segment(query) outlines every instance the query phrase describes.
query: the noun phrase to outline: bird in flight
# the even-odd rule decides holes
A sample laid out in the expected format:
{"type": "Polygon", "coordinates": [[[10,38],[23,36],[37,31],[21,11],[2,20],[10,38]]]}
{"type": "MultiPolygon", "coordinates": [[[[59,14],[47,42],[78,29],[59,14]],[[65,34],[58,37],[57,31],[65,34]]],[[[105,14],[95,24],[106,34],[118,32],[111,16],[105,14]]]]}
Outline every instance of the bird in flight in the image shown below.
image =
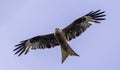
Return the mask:
{"type": "Polygon", "coordinates": [[[68,56],[79,56],[70,46],[68,43],[68,41],[72,41],[70,40],[74,39],[79,36],[88,28],[93,24],[100,23],[101,20],[105,20],[104,16],[107,16],[103,13],[105,13],[105,11],[98,10],[96,11],[92,11],[81,17],[72,22],[71,24],[66,27],[62,29],[58,28],[55,28],[55,29],[54,33],[51,33],[46,35],[42,35],[36,36],[34,37],[20,42],[20,44],[14,46],[17,47],[12,51],[17,51],[14,53],[19,55],[17,56],[19,56],[24,53],[25,54],[26,54],[31,50],[43,49],[48,48],[54,48],[56,46],[60,46],[61,50],[62,58],[62,64],[65,61],[68,56]]]}

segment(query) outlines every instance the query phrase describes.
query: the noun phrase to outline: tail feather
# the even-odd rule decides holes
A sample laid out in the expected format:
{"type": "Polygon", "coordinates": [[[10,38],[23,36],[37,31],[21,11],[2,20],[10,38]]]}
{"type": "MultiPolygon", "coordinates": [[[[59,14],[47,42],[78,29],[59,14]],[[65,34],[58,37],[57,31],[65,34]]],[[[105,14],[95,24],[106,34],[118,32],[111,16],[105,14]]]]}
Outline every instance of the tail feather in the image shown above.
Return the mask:
{"type": "Polygon", "coordinates": [[[62,53],[62,63],[65,61],[69,54],[62,48],[61,47],[62,53]]]}
{"type": "Polygon", "coordinates": [[[70,44],[66,44],[66,45],[61,47],[62,55],[62,64],[70,54],[71,57],[72,56],[80,56],[76,53],[75,53],[69,45],[70,44]]]}

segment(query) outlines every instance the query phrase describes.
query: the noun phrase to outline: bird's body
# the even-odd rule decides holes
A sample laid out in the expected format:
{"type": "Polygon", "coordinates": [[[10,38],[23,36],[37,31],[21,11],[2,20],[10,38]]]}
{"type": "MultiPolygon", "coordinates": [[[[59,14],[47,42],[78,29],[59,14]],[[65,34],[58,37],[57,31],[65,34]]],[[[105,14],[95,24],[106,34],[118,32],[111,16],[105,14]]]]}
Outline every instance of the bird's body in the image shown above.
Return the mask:
{"type": "Polygon", "coordinates": [[[70,55],[73,56],[80,56],[78,54],[74,52],[67,42],[67,40],[63,31],[58,28],[56,28],[54,34],[55,37],[61,47],[62,57],[62,64],[66,58],[70,55]]]}
{"type": "Polygon", "coordinates": [[[64,62],[66,58],[70,55],[71,56],[79,56],[78,54],[74,52],[70,46],[69,47],[68,41],[72,41],[70,40],[74,39],[79,36],[88,28],[93,24],[91,23],[101,23],[98,21],[103,20],[105,20],[105,18],[101,18],[105,16],[103,13],[105,12],[103,11],[104,12],[100,12],[100,10],[98,10],[94,12],[92,10],[91,12],[87,14],[82,17],[79,18],[74,21],[69,25],[63,29],[56,28],[54,33],[49,34],[45,35],[41,35],[37,36],[34,37],[20,42],[20,44],[16,45],[16,48],[12,51],[16,51],[15,55],[16,54],[20,55],[19,56],[24,53],[25,54],[27,54],[29,51],[30,50],[42,49],[56,47],[54,46],[59,46],[59,45],[61,46],[62,58],[62,63],[64,62]]]}

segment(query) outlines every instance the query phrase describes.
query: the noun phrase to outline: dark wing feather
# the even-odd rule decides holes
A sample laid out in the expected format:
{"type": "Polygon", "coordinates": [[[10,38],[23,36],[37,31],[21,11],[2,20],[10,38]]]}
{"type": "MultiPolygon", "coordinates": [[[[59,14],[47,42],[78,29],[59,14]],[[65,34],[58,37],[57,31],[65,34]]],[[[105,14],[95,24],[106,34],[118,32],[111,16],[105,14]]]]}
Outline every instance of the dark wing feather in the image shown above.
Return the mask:
{"type": "Polygon", "coordinates": [[[49,48],[54,47],[58,45],[59,45],[56,39],[55,38],[53,32],[52,34],[44,35],[34,37],[27,40],[21,41],[20,44],[19,44],[15,46],[16,48],[12,51],[16,51],[15,55],[16,54],[18,54],[20,56],[22,53],[27,54],[31,48],[31,50],[40,49],[49,48]]]}
{"type": "Polygon", "coordinates": [[[86,29],[92,25],[92,24],[88,22],[101,23],[98,21],[103,20],[104,20],[106,19],[102,17],[106,16],[102,13],[106,13],[104,12],[106,11],[100,12],[100,10],[98,10],[94,12],[92,11],[84,16],[80,18],[79,18],[70,24],[70,25],[63,29],[63,31],[65,34],[67,40],[70,41],[70,40],[75,38],[85,31],[86,29]]]}

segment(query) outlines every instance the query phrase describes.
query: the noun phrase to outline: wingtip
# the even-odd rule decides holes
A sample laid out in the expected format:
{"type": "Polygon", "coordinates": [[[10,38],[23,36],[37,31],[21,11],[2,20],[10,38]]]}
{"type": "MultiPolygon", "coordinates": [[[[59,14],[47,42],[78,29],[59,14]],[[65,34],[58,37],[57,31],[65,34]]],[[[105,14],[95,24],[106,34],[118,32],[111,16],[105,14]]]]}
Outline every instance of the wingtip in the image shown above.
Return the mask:
{"type": "Polygon", "coordinates": [[[60,62],[63,64],[64,62],[65,61],[60,62]]]}

